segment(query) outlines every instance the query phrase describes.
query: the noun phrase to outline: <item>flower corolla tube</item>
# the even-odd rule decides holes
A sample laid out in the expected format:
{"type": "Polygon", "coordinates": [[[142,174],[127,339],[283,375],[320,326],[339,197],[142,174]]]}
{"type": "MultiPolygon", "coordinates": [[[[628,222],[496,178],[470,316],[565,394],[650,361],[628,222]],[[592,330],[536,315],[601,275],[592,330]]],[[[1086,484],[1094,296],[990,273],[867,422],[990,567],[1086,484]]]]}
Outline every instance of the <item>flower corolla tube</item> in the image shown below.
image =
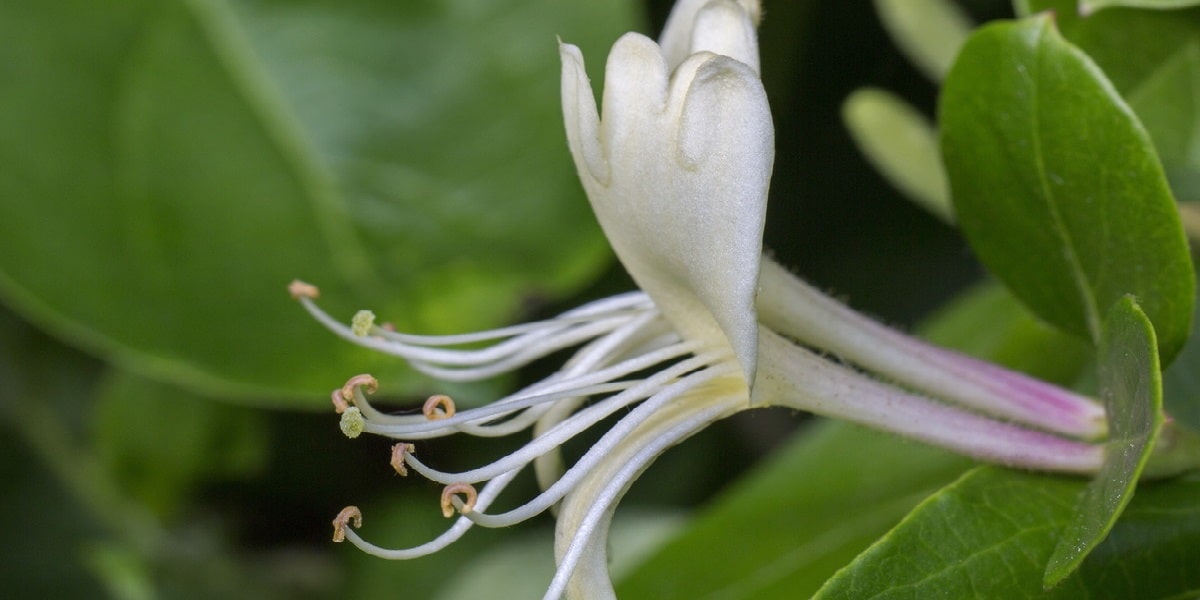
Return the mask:
{"type": "Polygon", "coordinates": [[[353,343],[401,357],[422,373],[448,381],[480,380],[507,372],[563,349],[577,349],[550,377],[484,406],[458,411],[449,396],[431,396],[421,414],[392,415],[374,408],[366,397],[378,384],[370,375],[354,376],[331,396],[349,437],[367,433],[396,438],[390,461],[399,473],[414,472],[444,485],[442,511],[457,518],[447,532],[424,545],[395,551],[378,547],[358,536],[361,514],[350,506],[335,519],[335,537],[383,558],[407,559],[435,552],[463,536],[474,525],[503,528],[558,506],[555,546],[557,570],[545,597],[612,598],[607,566],[606,532],[621,495],[659,454],[719,419],[755,407],[786,406],[889,431],[990,462],[1033,469],[1083,473],[1096,471],[1104,457],[1105,411],[1096,401],[1008,370],[924,343],[866,318],[800,280],[762,255],[762,234],[774,153],[771,115],[760,78],[756,28],[761,13],[757,0],[681,0],[673,9],[658,43],[633,32],[618,39],[608,56],[600,116],[579,48],[561,43],[563,112],[570,151],[595,214],[614,251],[641,290],[595,301],[548,320],[468,335],[424,336],[400,333],[374,323],[374,315],[362,310],[347,326],[318,309],[316,287],[294,281],[291,291],[322,324],[353,343]],[[503,436],[526,430],[533,436],[523,447],[489,464],[463,472],[444,472],[419,460],[415,441],[451,435],[503,436]],[[500,513],[488,510],[501,491],[525,468],[534,470],[542,492],[517,507],[500,513]],[[560,449],[564,443],[601,422],[614,422],[583,455],[566,465],[560,449]]]}

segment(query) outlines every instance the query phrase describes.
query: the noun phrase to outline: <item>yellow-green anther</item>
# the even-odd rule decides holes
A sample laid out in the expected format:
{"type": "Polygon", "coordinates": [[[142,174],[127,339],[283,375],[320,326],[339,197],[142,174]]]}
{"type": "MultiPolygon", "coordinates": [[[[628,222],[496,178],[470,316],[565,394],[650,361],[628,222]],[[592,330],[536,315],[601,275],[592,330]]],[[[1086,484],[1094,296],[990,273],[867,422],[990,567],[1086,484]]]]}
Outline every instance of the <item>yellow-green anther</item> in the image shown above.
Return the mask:
{"type": "Polygon", "coordinates": [[[354,335],[360,337],[366,336],[374,325],[375,315],[371,310],[361,310],[356,312],[351,321],[351,330],[354,335]]]}
{"type": "Polygon", "coordinates": [[[346,437],[353,439],[357,437],[363,432],[365,424],[365,420],[361,412],[357,407],[351,406],[346,409],[342,414],[339,424],[340,429],[346,437]]]}

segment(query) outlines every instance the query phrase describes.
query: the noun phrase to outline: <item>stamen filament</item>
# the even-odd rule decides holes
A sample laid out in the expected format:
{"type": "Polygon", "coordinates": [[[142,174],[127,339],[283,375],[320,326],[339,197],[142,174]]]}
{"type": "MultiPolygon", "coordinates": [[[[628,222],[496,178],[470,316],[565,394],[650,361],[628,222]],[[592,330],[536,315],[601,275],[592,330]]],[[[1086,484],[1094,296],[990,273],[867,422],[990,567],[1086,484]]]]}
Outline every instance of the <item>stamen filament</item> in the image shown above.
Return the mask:
{"type": "MultiPolygon", "coordinates": [[[[364,431],[396,438],[417,440],[441,437],[461,431],[468,424],[485,420],[493,420],[509,416],[516,412],[582,395],[588,396],[622,391],[637,383],[625,381],[599,385],[556,393],[530,396],[500,403],[494,403],[459,413],[452,417],[433,421],[425,421],[408,425],[393,424],[379,425],[370,420],[366,424],[364,431]]],[[[494,431],[485,430],[478,434],[493,438],[494,431]]],[[[482,427],[495,427],[509,423],[511,420],[502,422],[497,425],[486,425],[482,427]]],[[[528,427],[526,423],[521,429],[528,427]]]]}
{"type": "Polygon", "coordinates": [[[598,465],[612,454],[642,424],[651,420],[653,416],[671,402],[718,378],[737,373],[737,368],[731,365],[720,365],[696,372],[665,388],[635,408],[608,431],[563,475],[535,498],[519,507],[503,513],[491,515],[478,511],[464,514],[479,525],[491,528],[510,526],[536,516],[557,502],[573,489],[598,465]]]}
{"type": "MultiPolygon", "coordinates": [[[[357,534],[354,529],[344,529],[344,538],[364,552],[382,558],[392,560],[406,560],[436,553],[458,540],[475,524],[467,517],[459,517],[450,528],[434,539],[421,545],[405,549],[387,549],[368,542],[357,534]]],[[[485,510],[515,477],[516,473],[510,473],[492,480],[478,492],[475,504],[476,509],[485,510]]]]}
{"type": "Polygon", "coordinates": [[[405,460],[409,466],[427,478],[442,483],[466,482],[471,483],[492,479],[502,473],[521,468],[548,451],[559,446],[625,406],[654,395],[678,377],[716,362],[721,355],[708,354],[687,359],[666,368],[626,390],[575,413],[518,450],[486,466],[458,473],[448,473],[429,468],[414,457],[409,457],[405,460]]]}
{"type": "Polygon", "coordinates": [[[354,388],[353,399],[368,421],[366,432],[409,438],[428,432],[448,432],[456,430],[452,427],[497,417],[539,404],[577,395],[592,395],[625,389],[635,382],[613,382],[618,378],[685,355],[695,349],[695,344],[681,342],[622,361],[609,367],[588,372],[592,365],[589,360],[568,366],[568,370],[583,373],[572,377],[563,372],[528,387],[514,394],[485,406],[468,410],[436,422],[431,422],[423,415],[388,415],[372,407],[360,389],[354,388]]]}
{"type": "Polygon", "coordinates": [[[560,531],[567,532],[559,540],[567,540],[565,549],[556,548],[558,568],[543,600],[556,600],[563,595],[586,551],[592,564],[599,572],[580,587],[596,591],[599,586],[607,587],[611,596],[611,584],[607,575],[607,553],[604,547],[607,527],[616,503],[636,478],[663,452],[717,420],[746,407],[746,397],[736,394],[726,396],[706,397],[703,402],[678,402],[667,405],[642,424],[637,432],[629,436],[627,442],[619,448],[612,449],[604,464],[609,468],[590,472],[589,480],[598,483],[599,489],[593,490],[589,484],[579,485],[560,513],[560,531]],[[577,515],[580,507],[586,509],[582,515],[577,515]],[[573,505],[578,500],[579,507],[573,505]]]}
{"type": "Polygon", "coordinates": [[[630,314],[636,314],[656,309],[644,292],[629,292],[597,300],[565,312],[551,319],[514,325],[485,331],[450,335],[425,335],[402,333],[386,330],[371,333],[400,343],[424,346],[447,346],[462,345],[518,336],[527,333],[544,329],[550,324],[579,324],[594,321],[600,315],[615,316],[630,314]]]}
{"type": "Polygon", "coordinates": [[[438,378],[456,381],[486,378],[509,370],[557,350],[576,345],[583,341],[606,333],[649,311],[655,310],[643,294],[634,293],[595,302],[602,307],[616,305],[621,307],[604,311],[588,310],[589,305],[550,320],[486,332],[454,336],[415,336],[393,333],[381,328],[372,328],[370,336],[356,336],[353,328],[339,322],[323,311],[308,297],[300,295],[299,300],[312,316],[337,335],[358,345],[401,357],[414,363],[414,367],[438,378]],[[436,347],[509,337],[513,331],[523,332],[492,346],[480,349],[460,350],[445,350],[436,347]],[[467,366],[475,367],[470,369],[447,368],[467,366]],[[417,343],[402,341],[411,339],[422,340],[417,343]]]}

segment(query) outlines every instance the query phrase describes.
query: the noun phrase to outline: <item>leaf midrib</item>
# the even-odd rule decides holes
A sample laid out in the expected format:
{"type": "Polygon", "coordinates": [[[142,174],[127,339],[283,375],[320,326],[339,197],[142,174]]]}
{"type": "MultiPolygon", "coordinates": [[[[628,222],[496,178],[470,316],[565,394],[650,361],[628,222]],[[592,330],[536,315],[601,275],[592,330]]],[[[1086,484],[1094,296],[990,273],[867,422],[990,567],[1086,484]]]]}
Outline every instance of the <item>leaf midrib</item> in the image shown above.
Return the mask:
{"type": "Polygon", "coordinates": [[[1077,253],[1075,243],[1059,212],[1055,196],[1052,191],[1046,176],[1047,172],[1040,130],[1041,121],[1039,95],[1041,73],[1043,69],[1044,43],[1043,39],[1048,33],[1049,24],[1043,24],[1039,31],[1039,38],[1035,43],[1038,50],[1035,54],[1036,59],[1032,66],[1030,75],[1032,84],[1030,88],[1031,102],[1030,129],[1032,152],[1041,193],[1045,200],[1054,233],[1058,235],[1064,249],[1064,256],[1072,274],[1072,281],[1076,288],[1084,311],[1089,333],[1093,342],[1099,340],[1101,328],[1098,305],[1077,253]]]}
{"type": "Polygon", "coordinates": [[[368,253],[353,225],[345,198],[338,193],[333,174],[323,167],[317,151],[299,121],[270,81],[266,68],[258,58],[237,24],[233,11],[224,0],[187,0],[184,4],[227,76],[232,88],[241,96],[251,113],[258,118],[268,141],[276,147],[299,187],[305,192],[305,198],[331,254],[331,259],[345,280],[360,293],[366,293],[379,278],[368,253]]]}

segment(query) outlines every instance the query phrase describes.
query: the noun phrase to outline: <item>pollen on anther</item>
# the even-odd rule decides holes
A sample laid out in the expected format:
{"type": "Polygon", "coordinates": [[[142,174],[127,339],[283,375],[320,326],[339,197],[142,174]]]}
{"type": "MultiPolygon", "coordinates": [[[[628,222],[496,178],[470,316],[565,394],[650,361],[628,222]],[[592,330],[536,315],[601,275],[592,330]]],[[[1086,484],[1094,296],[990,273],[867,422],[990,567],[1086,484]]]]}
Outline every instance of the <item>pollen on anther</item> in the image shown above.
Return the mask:
{"type": "Polygon", "coordinates": [[[358,337],[365,337],[371,330],[374,325],[375,315],[371,310],[360,310],[352,317],[351,324],[351,330],[353,334],[358,337]]]}
{"type": "Polygon", "coordinates": [[[409,473],[404,459],[406,455],[415,452],[415,446],[410,443],[405,443],[401,442],[393,445],[391,448],[391,455],[390,464],[400,476],[405,476],[409,473]]]}
{"type": "Polygon", "coordinates": [[[362,518],[361,511],[355,506],[347,506],[339,512],[332,522],[334,529],[332,540],[334,542],[343,542],[345,538],[345,529],[348,524],[352,524],[355,529],[362,527],[362,518]]]}
{"type": "Polygon", "coordinates": [[[351,439],[357,438],[363,431],[365,427],[365,419],[357,407],[350,406],[343,412],[339,423],[339,427],[344,435],[351,439]]]}
{"type": "Polygon", "coordinates": [[[366,394],[374,394],[378,389],[378,381],[372,376],[368,374],[359,374],[348,379],[341,389],[341,394],[343,399],[348,402],[353,402],[355,389],[359,387],[365,387],[366,394]]]}
{"type": "Polygon", "coordinates": [[[443,490],[441,498],[441,505],[443,516],[448,518],[454,514],[455,510],[453,503],[453,498],[460,494],[464,496],[463,502],[460,512],[465,513],[473,511],[477,498],[477,493],[474,487],[467,483],[455,483],[446,486],[443,490]]]}
{"type": "Polygon", "coordinates": [[[298,300],[302,298],[317,299],[320,293],[318,287],[299,280],[293,280],[288,286],[289,293],[293,298],[298,300]]]}
{"type": "Polygon", "coordinates": [[[454,402],[449,396],[440,394],[431,396],[425,402],[422,409],[424,416],[429,420],[439,420],[453,417],[456,411],[454,402]]]}

